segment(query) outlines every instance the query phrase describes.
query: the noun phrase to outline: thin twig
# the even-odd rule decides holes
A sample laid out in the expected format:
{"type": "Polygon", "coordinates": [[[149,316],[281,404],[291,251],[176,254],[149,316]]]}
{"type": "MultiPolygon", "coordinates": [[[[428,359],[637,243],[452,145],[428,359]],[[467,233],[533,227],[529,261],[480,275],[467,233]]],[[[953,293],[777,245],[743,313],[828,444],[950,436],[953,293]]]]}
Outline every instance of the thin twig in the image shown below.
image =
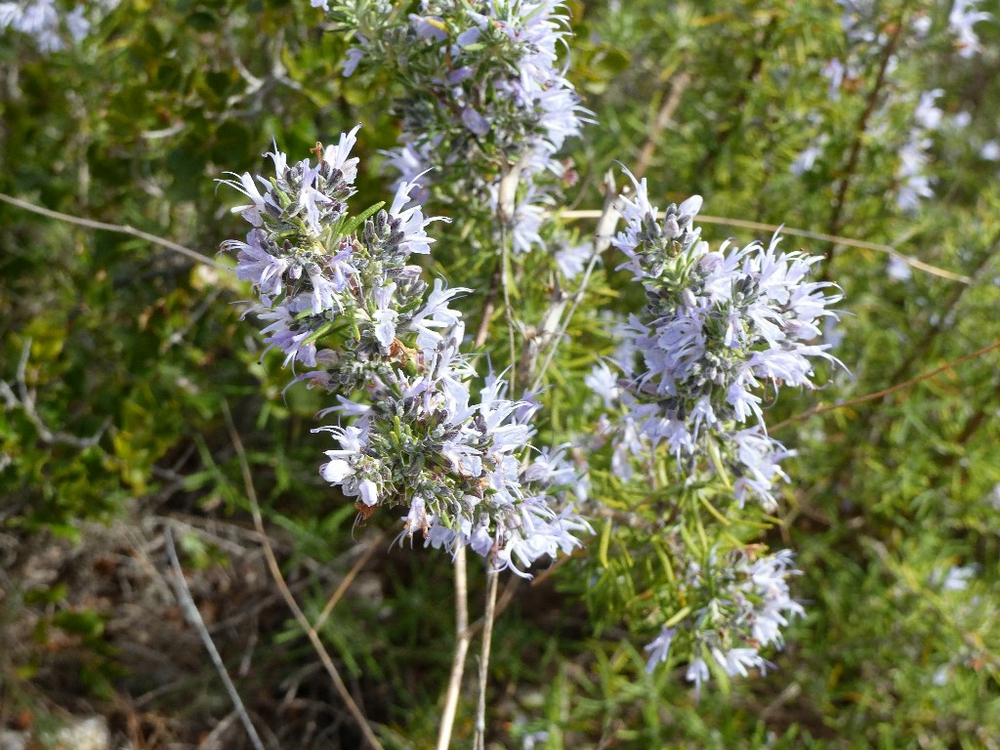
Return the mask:
{"type": "Polygon", "coordinates": [[[436,750],[447,750],[450,744],[465,663],[471,638],[468,621],[466,553],[463,545],[456,550],[454,558],[456,608],[456,647],[439,732],[436,750]]]}
{"type": "MultiPolygon", "coordinates": [[[[984,275],[1000,247],[1000,230],[989,244],[979,255],[974,267],[969,269],[973,284],[964,286],[954,286],[945,292],[932,317],[916,326],[922,333],[902,359],[883,380],[888,383],[895,383],[912,376],[911,371],[914,365],[923,361],[940,337],[950,331],[948,322],[958,315],[965,296],[983,282],[984,275]]],[[[882,410],[866,417],[862,414],[857,421],[865,426],[868,435],[863,439],[870,445],[879,445],[886,428],[894,420],[888,410],[882,410]]],[[[862,453],[858,451],[843,452],[838,464],[824,476],[828,486],[838,486],[844,477],[854,474],[862,453]]]]}
{"type": "Polygon", "coordinates": [[[549,284],[551,288],[548,304],[536,325],[527,327],[523,332],[521,352],[516,379],[519,393],[526,392],[538,382],[535,378],[539,355],[545,348],[551,353],[557,345],[556,338],[561,335],[559,330],[563,321],[564,313],[570,298],[562,289],[557,276],[553,273],[549,284]]]}
{"type": "Polygon", "coordinates": [[[0,193],[0,200],[9,204],[35,213],[43,216],[83,227],[130,235],[171,250],[203,264],[222,270],[229,270],[226,266],[184,246],[127,225],[119,225],[106,223],[78,217],[41,207],[24,200],[0,193]]]}
{"type": "Polygon", "coordinates": [[[172,578],[176,595],[185,618],[197,631],[217,671],[253,745],[256,750],[266,750],[247,713],[240,697],[228,673],[217,649],[192,598],[176,553],[169,524],[165,529],[166,548],[170,564],[175,574],[172,578]]]}
{"type": "MultiPolygon", "coordinates": [[[[508,580],[503,590],[498,596],[494,614],[494,617],[499,617],[510,605],[514,601],[514,597],[518,589],[520,583],[523,579],[518,575],[508,576],[508,580]]],[[[469,627],[470,639],[474,637],[484,626],[485,617],[482,617],[471,623],[469,627]]]]}
{"type": "MultiPolygon", "coordinates": [[[[730,218],[710,216],[698,213],[697,219],[705,223],[772,232],[780,231],[784,234],[885,253],[921,271],[967,285],[972,284],[972,278],[934,266],[902,253],[890,245],[875,243],[834,235],[814,232],[790,227],[730,218]]],[[[560,217],[566,219],[599,218],[603,212],[591,209],[559,212],[560,217]]]]}
{"type": "Polygon", "coordinates": [[[721,152],[728,140],[735,133],[742,131],[742,126],[750,109],[747,105],[751,92],[760,89],[757,84],[761,77],[765,60],[764,51],[770,49],[772,38],[779,26],[781,15],[776,12],[771,14],[759,42],[752,45],[753,60],[734,101],[724,111],[735,113],[735,117],[727,117],[717,131],[714,144],[710,144],[707,151],[696,167],[695,174],[708,174],[713,161],[721,152]]]}
{"type": "Polygon", "coordinates": [[[570,303],[569,310],[562,321],[558,332],[553,338],[542,366],[539,370],[532,388],[536,393],[541,386],[544,375],[552,361],[559,343],[563,340],[573,317],[584,296],[594,269],[604,251],[610,246],[611,236],[619,217],[613,205],[617,194],[613,173],[609,170],[604,177],[605,205],[602,211],[583,211],[561,212],[560,217],[575,218],[583,213],[599,219],[593,236],[593,250],[582,279],[570,303]]]}
{"type": "Polygon", "coordinates": [[[492,635],[495,616],[499,573],[490,563],[487,571],[488,583],[488,591],[485,609],[481,655],[479,667],[479,692],[475,725],[474,750],[485,750],[485,728],[486,694],[488,679],[488,672],[492,635]]]}
{"type": "Polygon", "coordinates": [[[239,459],[247,496],[254,524],[264,552],[271,575],[294,617],[309,639],[330,677],[336,690],[354,719],[368,744],[376,750],[385,750],[374,734],[367,720],[348,690],[322,641],[305,616],[288,587],[267,536],[244,448],[234,425],[227,404],[223,401],[223,411],[230,437],[239,459]]]}
{"type": "Polygon", "coordinates": [[[514,391],[517,366],[516,362],[517,358],[515,336],[515,321],[513,308],[511,304],[508,273],[508,266],[510,259],[509,245],[506,227],[502,225],[502,242],[501,259],[502,271],[501,284],[509,339],[510,359],[509,367],[511,390],[514,391]]]}
{"type": "Polygon", "coordinates": [[[935,377],[943,372],[953,369],[973,359],[980,357],[993,350],[1000,349],[1000,339],[991,344],[963,357],[949,362],[931,371],[885,389],[841,402],[817,406],[787,419],[768,428],[770,432],[778,430],[785,426],[799,422],[817,415],[853,406],[870,401],[883,398],[896,392],[907,389],[921,382],[935,377]]]}
{"type": "MultiPolygon", "coordinates": [[[[841,177],[836,197],[833,203],[833,210],[829,224],[829,234],[837,236],[842,228],[848,191],[858,166],[870,120],[874,113],[878,102],[879,94],[887,78],[888,70],[894,57],[895,48],[907,26],[904,12],[897,21],[895,28],[884,49],[874,84],[866,99],[865,107],[854,133],[854,137],[846,164],[840,173],[841,177]]],[[[835,247],[831,249],[828,259],[823,268],[823,275],[828,274],[835,247]]]]}
{"type": "Polygon", "coordinates": [[[502,255],[497,256],[497,264],[491,278],[488,292],[483,307],[482,317],[474,339],[473,348],[478,349],[482,347],[485,342],[488,335],[490,320],[494,311],[496,298],[504,271],[504,260],[502,255]]]}
{"type": "Polygon", "coordinates": [[[22,350],[15,377],[17,394],[6,381],[0,381],[0,396],[6,404],[7,409],[21,408],[28,419],[35,427],[41,442],[50,445],[62,444],[86,450],[97,445],[111,423],[107,418],[91,437],[83,438],[63,432],[51,430],[43,421],[37,410],[36,394],[27,386],[27,366],[30,355],[32,339],[28,337],[22,342],[22,350]]]}
{"type": "MultiPolygon", "coordinates": [[[[534,576],[529,584],[533,587],[538,586],[551,576],[555,574],[564,564],[575,558],[581,557],[588,552],[583,548],[577,548],[568,554],[559,556],[547,569],[534,576]]],[[[602,516],[606,516],[609,511],[601,510],[595,515],[602,516]]],[[[636,516],[629,516],[630,520],[636,516]]]]}

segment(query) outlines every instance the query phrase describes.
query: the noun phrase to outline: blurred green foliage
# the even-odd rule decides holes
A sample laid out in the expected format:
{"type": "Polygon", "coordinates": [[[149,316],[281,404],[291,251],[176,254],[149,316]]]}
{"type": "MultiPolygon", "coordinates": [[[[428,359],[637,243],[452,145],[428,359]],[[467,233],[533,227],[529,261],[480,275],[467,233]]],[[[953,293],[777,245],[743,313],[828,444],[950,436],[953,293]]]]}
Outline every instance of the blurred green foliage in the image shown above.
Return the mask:
{"type": "MultiPolygon", "coordinates": [[[[397,137],[381,95],[339,75],[346,43],[307,2],[150,2],[122,0],[78,47],[43,56],[24,35],[0,34],[0,192],[67,214],[150,232],[205,255],[206,265],[127,234],[76,226],[0,202],[0,377],[9,387],[0,416],[0,528],[13,539],[77,538],[84,524],[139,513],[194,513],[241,521],[246,504],[221,408],[229,403],[271,523],[295,540],[289,568],[308,560],[328,563],[353,546],[354,511],[316,476],[323,446],[309,433],[319,397],[301,387],[284,390],[288,377],[240,319],[249,292],[212,263],[219,242],[244,230],[227,209],[238,197],[215,189],[224,172],[258,171],[272,140],[295,159],[361,121],[361,164],[372,164],[397,137]]],[[[534,747],[903,748],[997,748],[1000,735],[1000,521],[1000,355],[995,349],[901,389],[780,427],[774,435],[796,449],[780,523],[765,542],[796,550],[803,574],[795,586],[809,616],[790,627],[775,673],[708,689],[697,701],[680,671],[646,674],[641,645],[630,643],[611,609],[647,593],[625,587],[591,588],[604,555],[629,578],[628,524],[597,523],[589,561],[573,561],[536,589],[523,584],[497,626],[491,722],[498,746],[515,747],[530,733],[547,732],[534,747]],[[966,587],[947,586],[949,570],[972,569],[966,587]]],[[[772,425],[813,407],[880,393],[1000,341],[1000,165],[982,156],[983,145],[1000,138],[1000,3],[982,3],[995,17],[975,25],[984,49],[971,59],[958,56],[946,25],[951,2],[891,0],[873,4],[878,40],[832,98],[822,68],[848,52],[838,7],[778,0],[570,2],[574,29],[569,72],[598,121],[571,150],[581,177],[573,204],[598,209],[597,182],[615,160],[644,167],[654,204],[704,195],[705,213],[892,245],[901,253],[968,278],[962,282],[923,272],[891,273],[886,253],[789,235],[783,240],[829,256],[822,273],[845,290],[838,356],[853,373],[832,372],[824,391],[785,396],[771,410],[772,425]],[[933,135],[928,165],[935,195],[910,212],[896,206],[897,169],[920,94],[938,88],[945,123],[933,135]],[[812,168],[798,175],[791,167],[806,147],[824,146],[812,168]],[[905,30],[920,16],[931,20],[926,39],[905,30]]],[[[395,551],[378,566],[383,599],[357,598],[322,631],[350,674],[385,702],[377,711],[387,746],[426,747],[434,735],[453,639],[448,559],[425,550],[395,551]]],[[[611,345],[602,308],[636,309],[641,301],[608,255],[548,377],[551,391],[543,439],[556,441],[589,428],[582,376],[611,345]]],[[[66,586],[21,591],[10,571],[3,623],[22,606],[46,613],[36,630],[41,644],[52,627],[73,634],[91,655],[89,686],[107,700],[121,666],[102,644],[102,617],[72,605],[66,586]]],[[[452,284],[485,288],[491,267],[450,238],[434,262],[452,284]]],[[[522,314],[529,321],[545,304],[548,259],[522,259],[522,314]]],[[[315,659],[289,619],[268,645],[292,666],[315,659]]],[[[385,198],[386,179],[364,168],[357,206],[385,198]]],[[[707,239],[753,238],[749,229],[704,224],[707,239]]],[[[3,680],[32,685],[31,659],[4,668],[3,680]]],[[[499,316],[490,344],[498,363],[505,358],[506,336],[499,316]]],[[[307,591],[305,609],[315,617],[329,595],[318,586],[307,591]]],[[[189,563],[213,565],[214,552],[188,544],[189,563]]],[[[611,497],[613,506],[627,511],[630,498],[611,497]]],[[[472,729],[459,720],[459,742],[472,729]]]]}

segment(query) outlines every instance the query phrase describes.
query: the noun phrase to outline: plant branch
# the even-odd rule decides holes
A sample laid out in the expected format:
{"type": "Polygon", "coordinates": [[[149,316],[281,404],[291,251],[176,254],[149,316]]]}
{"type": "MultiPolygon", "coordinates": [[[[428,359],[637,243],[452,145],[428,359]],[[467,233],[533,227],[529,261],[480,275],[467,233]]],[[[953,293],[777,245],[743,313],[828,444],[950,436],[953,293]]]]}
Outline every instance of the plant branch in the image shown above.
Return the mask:
{"type": "Polygon", "coordinates": [[[21,408],[28,419],[37,430],[39,439],[47,445],[63,444],[85,450],[97,445],[112,420],[106,419],[95,433],[86,439],[64,432],[51,430],[43,421],[37,411],[36,402],[36,394],[27,386],[26,377],[27,365],[30,355],[32,340],[29,336],[22,342],[22,350],[15,377],[16,393],[6,381],[0,381],[0,396],[6,404],[7,409],[21,408]]]}
{"type": "Polygon", "coordinates": [[[487,575],[488,579],[488,591],[485,609],[482,645],[479,669],[479,692],[475,725],[474,750],[485,750],[485,729],[486,695],[492,634],[495,617],[499,573],[492,565],[492,560],[488,565],[487,575]]]}
{"type": "Polygon", "coordinates": [[[481,320],[474,339],[473,348],[478,349],[482,347],[485,342],[488,335],[490,320],[494,311],[495,307],[496,298],[504,271],[504,259],[502,255],[497,255],[497,264],[491,277],[489,289],[483,305],[483,311],[481,320]]]}
{"type": "Polygon", "coordinates": [[[436,750],[447,750],[450,744],[465,663],[471,638],[471,633],[468,627],[467,572],[465,546],[460,546],[456,551],[454,558],[456,601],[456,647],[439,732],[436,750]]]}
{"type": "Polygon", "coordinates": [[[557,333],[553,337],[544,361],[532,386],[532,390],[536,392],[541,388],[543,378],[552,361],[559,343],[563,340],[572,319],[584,296],[594,269],[601,256],[610,247],[611,235],[617,223],[618,217],[614,205],[617,195],[616,185],[613,173],[609,170],[605,175],[603,184],[605,196],[605,204],[602,211],[581,211],[563,212],[559,215],[568,219],[584,213],[595,216],[598,220],[593,239],[593,250],[581,281],[569,304],[569,311],[562,320],[557,333]]]}
{"type": "Polygon", "coordinates": [[[352,567],[328,601],[324,608],[312,626],[313,631],[318,632],[321,628],[337,603],[342,597],[360,571],[371,557],[384,536],[379,534],[370,540],[368,547],[352,567]]]}
{"type": "MultiPolygon", "coordinates": [[[[893,33],[884,49],[875,81],[867,97],[865,107],[857,125],[846,165],[843,169],[829,224],[829,235],[838,235],[842,227],[848,191],[858,165],[865,135],[868,129],[868,123],[874,113],[880,92],[885,83],[890,63],[894,56],[896,46],[906,25],[905,17],[900,17],[893,33]]],[[[822,270],[827,277],[835,248],[831,248],[828,259],[822,270]]]]}
{"type": "Polygon", "coordinates": [[[508,266],[511,262],[509,248],[510,244],[505,225],[502,226],[502,235],[501,266],[502,270],[501,285],[503,296],[505,314],[508,330],[510,355],[509,370],[512,396],[514,391],[517,366],[517,357],[515,335],[515,318],[510,296],[510,280],[508,274],[508,266]]]}
{"type": "Polygon", "coordinates": [[[690,72],[682,71],[674,77],[669,95],[665,99],[650,127],[647,137],[632,173],[640,180],[651,163],[661,133],[671,121],[674,113],[679,105],[684,91],[691,80],[690,72]]]}

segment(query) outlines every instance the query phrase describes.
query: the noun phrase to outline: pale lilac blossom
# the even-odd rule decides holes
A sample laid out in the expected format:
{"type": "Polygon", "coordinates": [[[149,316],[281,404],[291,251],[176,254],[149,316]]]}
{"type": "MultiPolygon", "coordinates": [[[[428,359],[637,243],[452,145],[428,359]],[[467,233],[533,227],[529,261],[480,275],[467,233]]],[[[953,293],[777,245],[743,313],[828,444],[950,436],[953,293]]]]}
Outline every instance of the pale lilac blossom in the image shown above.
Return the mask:
{"type": "Polygon", "coordinates": [[[650,643],[644,647],[644,650],[650,652],[647,663],[646,669],[647,673],[652,673],[658,664],[667,662],[669,657],[670,647],[677,629],[663,626],[659,635],[650,643]]]}
{"type": "MultiPolygon", "coordinates": [[[[410,85],[439,102],[431,118],[423,107],[401,101],[397,115],[402,124],[401,145],[388,153],[387,165],[399,170],[403,182],[432,167],[446,173],[465,197],[490,208],[502,229],[494,234],[498,245],[504,231],[516,254],[546,246],[542,236],[544,196],[558,191],[557,181],[568,172],[555,156],[568,138],[578,136],[588,115],[558,62],[559,49],[569,32],[564,3],[553,0],[522,0],[510,3],[478,2],[456,4],[439,0],[422,0],[416,13],[391,18],[376,8],[337,9],[346,27],[355,29],[355,39],[343,73],[350,76],[359,67],[405,68],[409,77],[420,71],[410,85]],[[403,52],[395,40],[404,34],[417,41],[403,52]],[[505,60],[505,65],[490,64],[497,59],[505,60]]],[[[567,265],[575,262],[571,256],[562,258],[567,265]]]]}
{"type": "Polygon", "coordinates": [[[972,123],[972,115],[967,111],[963,110],[956,113],[951,119],[952,126],[960,130],[967,128],[972,123]]]}
{"type": "MultiPolygon", "coordinates": [[[[662,217],[649,201],[646,180],[637,180],[627,171],[633,191],[620,197],[617,206],[626,224],[611,241],[627,258],[623,264],[647,290],[650,300],[640,315],[631,315],[625,333],[637,355],[616,360],[626,387],[616,397],[652,446],[666,444],[680,462],[696,454],[703,440],[710,439],[728,446],[724,451],[737,477],[733,494],[741,507],[748,497],[755,497],[767,511],[775,509],[774,483],[786,477],[777,464],[788,453],[763,432],[763,385],[813,387],[813,361],[835,362],[824,343],[809,343],[821,337],[820,321],[836,316],[828,307],[840,297],[828,294],[831,284],[808,281],[808,272],[820,258],[780,250],[777,232],[766,245],[755,243],[739,248],[725,241],[717,251],[710,251],[693,222],[702,204],[698,195],[668,209],[662,217]],[[751,425],[742,431],[733,427],[747,423],[751,425]]],[[[607,403],[612,397],[607,372],[593,372],[588,382],[607,403]]],[[[646,440],[620,442],[646,451],[646,440]]],[[[619,446],[613,468],[624,469],[619,446]]]]}
{"type": "Polygon", "coordinates": [[[823,151],[822,147],[816,144],[811,144],[799,154],[790,166],[790,170],[795,176],[800,176],[812,170],[818,157],[822,155],[823,151]]]}
{"type": "Polygon", "coordinates": [[[90,21],[85,15],[85,6],[76,5],[68,14],[52,0],[21,0],[17,2],[0,2],[0,32],[8,28],[32,37],[39,50],[44,53],[56,52],[65,48],[65,32],[78,44],[90,31],[90,21]]]}
{"type": "Polygon", "coordinates": [[[541,557],[567,553],[580,544],[578,534],[590,532],[590,525],[565,503],[556,511],[548,494],[560,483],[575,484],[577,474],[561,460],[559,453],[541,452],[538,461],[519,461],[515,456],[535,432],[526,420],[537,407],[530,403],[506,399],[506,380],[490,377],[474,402],[467,383],[472,370],[450,342],[440,344],[426,373],[410,376],[397,371],[381,379],[372,404],[350,428],[324,427],[340,441],[340,449],[326,453],[331,460],[321,470],[325,479],[349,496],[359,496],[367,506],[407,506],[399,541],[410,540],[419,531],[427,544],[454,552],[461,545],[491,559],[498,570],[509,568],[525,577],[530,566],[541,557]],[[378,449],[396,442],[406,447],[403,453],[378,449]],[[425,470],[414,469],[410,456],[421,456],[425,470]]]}
{"type": "Polygon", "coordinates": [[[270,154],[276,175],[269,178],[234,175],[225,182],[250,200],[236,209],[253,226],[244,242],[230,239],[222,248],[238,253],[237,277],[250,283],[260,302],[253,310],[262,321],[265,344],[285,354],[284,364],[316,368],[297,377],[337,395],[337,405],[321,410],[320,415],[338,414],[341,422],[318,430],[330,432],[340,446],[328,452],[319,474],[368,516],[380,509],[405,507],[400,543],[420,533],[428,544],[454,552],[463,545],[488,558],[497,570],[510,568],[522,576],[540,558],[565,554],[580,544],[579,535],[593,532],[586,520],[573,509],[574,498],[583,498],[586,485],[561,449],[531,452],[532,418],[539,406],[531,400],[506,398],[507,380],[491,374],[474,399],[470,388],[476,373],[460,347],[465,332],[460,313],[448,305],[464,289],[448,289],[438,278],[429,293],[418,266],[406,263],[412,254],[429,254],[433,240],[425,229],[440,217],[427,217],[413,195],[420,187],[417,182],[401,181],[388,209],[375,210],[348,235],[343,230],[357,172],[356,128],[324,151],[317,164],[304,160],[292,165],[277,148],[270,154]],[[328,338],[334,349],[318,349],[328,338]]]}
{"type": "Polygon", "coordinates": [[[685,675],[686,681],[695,683],[695,695],[700,697],[701,687],[703,683],[709,680],[710,674],[708,666],[702,657],[696,657],[689,665],[685,675]]]}
{"type": "MultiPolygon", "coordinates": [[[[594,251],[591,242],[582,244],[567,244],[555,252],[553,256],[560,271],[566,279],[574,279],[583,271],[594,256],[594,251]]],[[[598,261],[601,256],[597,256],[598,261]]]]}
{"type": "Polygon", "coordinates": [[[939,128],[943,117],[943,111],[934,103],[945,93],[943,89],[938,88],[927,92],[922,93],[917,107],[914,113],[914,119],[918,126],[926,130],[935,130],[939,128]]]}
{"type": "Polygon", "coordinates": [[[840,99],[840,91],[847,69],[839,59],[832,58],[822,70],[823,76],[829,80],[828,94],[828,98],[835,101],[840,99]]]}
{"type": "Polygon", "coordinates": [[[912,272],[910,266],[901,258],[894,255],[889,258],[887,269],[888,276],[894,280],[900,282],[909,280],[912,276],[912,272]]]}
{"type": "Polygon", "coordinates": [[[978,572],[979,567],[976,563],[964,566],[951,566],[946,569],[937,568],[931,576],[931,583],[945,592],[963,591],[968,588],[970,580],[974,579],[978,572]]]}
{"type": "Polygon", "coordinates": [[[956,44],[959,55],[964,58],[970,58],[982,50],[979,39],[973,28],[975,24],[992,18],[992,14],[977,9],[982,0],[956,0],[949,14],[948,22],[951,32],[957,37],[956,44]]]}
{"type": "Polygon", "coordinates": [[[693,611],[686,617],[678,617],[684,613],[674,613],[671,628],[663,625],[657,638],[644,648],[650,652],[646,670],[651,672],[671,654],[682,659],[684,646],[678,646],[679,641],[686,642],[690,659],[685,679],[695,683],[696,693],[710,678],[710,672],[702,654],[710,654],[714,662],[728,675],[747,677],[750,669],[759,669],[762,675],[773,666],[760,655],[760,649],[771,644],[780,650],[783,645],[782,629],[788,626],[791,618],[805,615],[802,606],[790,597],[788,579],[800,572],[794,568],[792,553],[786,549],[770,555],[755,556],[742,550],[734,550],[721,558],[713,551],[703,565],[690,560],[679,584],[685,592],[685,602],[693,611]]]}
{"type": "Polygon", "coordinates": [[[928,153],[933,141],[917,133],[903,145],[899,152],[900,162],[896,172],[896,177],[898,184],[896,202],[901,210],[912,213],[919,207],[921,200],[933,197],[934,193],[931,186],[932,178],[925,172],[930,159],[928,153]]]}

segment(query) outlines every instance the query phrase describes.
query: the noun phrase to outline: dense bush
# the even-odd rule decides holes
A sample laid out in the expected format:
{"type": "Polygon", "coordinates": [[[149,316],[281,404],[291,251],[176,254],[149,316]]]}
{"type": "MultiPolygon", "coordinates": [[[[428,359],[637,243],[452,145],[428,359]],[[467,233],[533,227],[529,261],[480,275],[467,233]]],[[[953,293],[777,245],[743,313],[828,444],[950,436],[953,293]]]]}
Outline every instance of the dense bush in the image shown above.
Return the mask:
{"type": "MultiPolygon", "coordinates": [[[[100,713],[133,746],[197,745],[215,729],[234,748],[247,739],[227,722],[232,707],[174,606],[160,540],[173,528],[198,603],[267,744],[357,747],[358,731],[275,592],[251,530],[240,456],[245,456],[290,588],[314,622],[340,581],[353,582],[319,632],[385,747],[430,747],[437,736],[456,633],[450,555],[419,543],[427,530],[441,547],[468,517],[415,516],[405,482],[375,503],[349,472],[317,413],[344,397],[391,402],[443,344],[417,338],[417,294],[391,316],[363,295],[349,332],[326,325],[319,333],[373,365],[367,370],[288,384],[313,365],[287,346],[266,352],[251,306],[281,304],[238,256],[248,227],[232,206],[258,203],[241,175],[276,175],[265,150],[307,160],[360,124],[346,206],[323,215],[325,238],[380,247],[363,223],[400,219],[393,182],[415,157],[430,168],[418,193],[434,244],[417,259],[424,282],[470,289],[450,302],[466,319],[467,391],[477,394],[489,370],[510,381],[510,399],[538,398],[531,441],[537,449],[566,445],[567,472],[548,488],[581,545],[525,578],[503,572],[490,671],[486,741],[497,747],[995,747],[1000,733],[1000,627],[997,615],[1000,489],[1000,267],[1000,6],[995,2],[684,2],[568,2],[565,43],[539,90],[562,98],[541,120],[526,119],[509,87],[529,66],[497,20],[457,43],[466,3],[400,3],[212,2],[55,4],[39,0],[0,5],[0,390],[0,636],[0,717],[10,728],[43,727],[63,711],[100,713]],[[708,332],[731,345],[719,312],[736,294],[712,293],[704,247],[768,245],[779,224],[786,263],[806,265],[840,320],[790,312],[781,286],[770,303],[811,349],[794,370],[755,370],[772,459],[775,439],[793,454],[747,490],[746,460],[705,431],[683,450],[674,435],[630,453],[627,419],[638,408],[688,419],[700,397],[634,387],[659,344],[631,335],[648,358],[621,356],[621,325],[630,313],[650,325],[708,298],[708,332]],[[764,604],[736,606],[756,594],[782,603],[782,635],[759,629],[764,604]],[[618,200],[626,218],[593,240],[605,201],[618,200]],[[741,666],[714,662],[711,649],[743,646],[741,666]],[[706,636],[709,606],[732,611],[706,636]],[[642,223],[649,204],[660,207],[660,230],[642,223]],[[746,584],[756,576],[778,587],[765,594],[746,584]],[[408,529],[413,547],[389,544],[408,529]],[[662,220],[672,202],[677,232],[662,220]]],[[[454,745],[472,743],[477,683],[470,667],[458,709],[454,745]]],[[[757,416],[714,394],[719,436],[752,426],[757,416]]],[[[308,234],[289,211],[264,228],[297,249],[308,234]]],[[[478,557],[469,556],[473,620],[489,587],[478,557]]],[[[497,510],[483,527],[501,553],[514,531],[497,510]]],[[[478,8],[503,18],[553,3],[494,3],[478,8]]],[[[381,280],[401,291],[416,275],[399,267],[381,280]]],[[[509,546],[504,560],[521,569],[531,560],[509,546]]],[[[429,475],[441,479],[451,464],[436,458],[429,475]]],[[[759,332],[746,351],[767,351],[759,332]]],[[[539,478],[523,467],[524,489],[539,478]]]]}

